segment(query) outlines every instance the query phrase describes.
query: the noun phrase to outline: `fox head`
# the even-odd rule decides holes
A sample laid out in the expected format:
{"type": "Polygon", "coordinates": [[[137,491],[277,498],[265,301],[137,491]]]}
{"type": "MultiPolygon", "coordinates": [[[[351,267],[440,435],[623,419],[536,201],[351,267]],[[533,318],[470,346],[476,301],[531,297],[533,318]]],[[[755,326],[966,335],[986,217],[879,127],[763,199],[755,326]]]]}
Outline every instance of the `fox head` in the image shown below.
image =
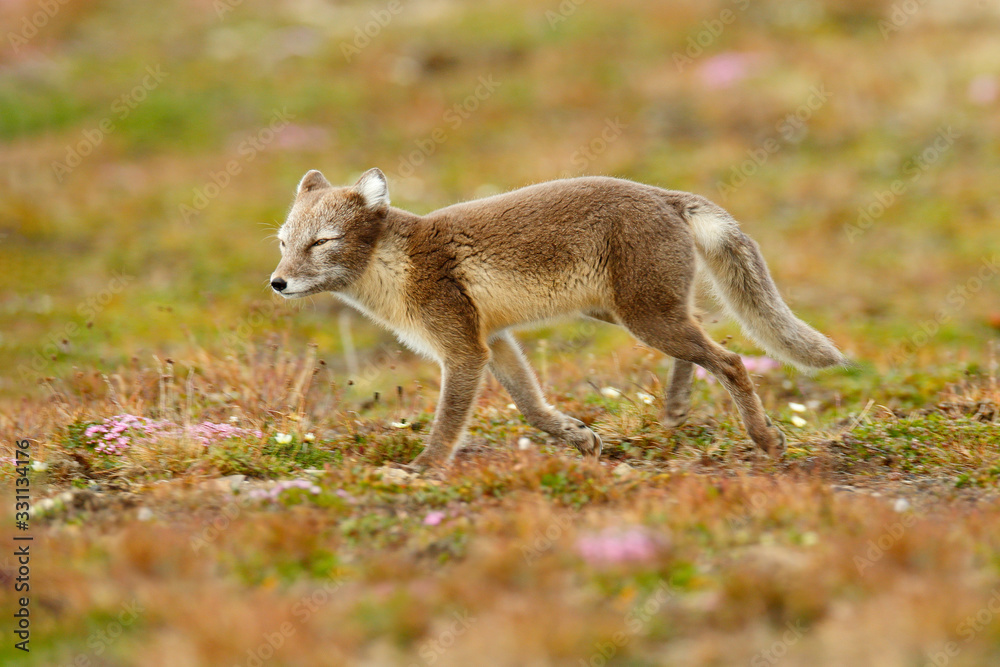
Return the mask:
{"type": "Polygon", "coordinates": [[[318,170],[308,171],[299,184],[294,202],[285,222],[277,233],[282,257],[270,280],[272,289],[286,298],[298,298],[325,291],[339,291],[345,289],[364,272],[381,231],[384,219],[389,209],[389,197],[385,175],[378,169],[373,168],[364,173],[353,187],[333,187],[318,170]]]}

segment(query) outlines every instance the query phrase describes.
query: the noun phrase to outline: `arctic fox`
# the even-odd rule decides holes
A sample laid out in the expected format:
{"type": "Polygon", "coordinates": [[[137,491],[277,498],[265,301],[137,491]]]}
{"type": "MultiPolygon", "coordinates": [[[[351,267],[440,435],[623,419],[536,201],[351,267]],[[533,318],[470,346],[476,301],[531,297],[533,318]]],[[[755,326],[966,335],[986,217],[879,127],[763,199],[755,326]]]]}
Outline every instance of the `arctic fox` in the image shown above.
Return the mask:
{"type": "Polygon", "coordinates": [[[692,314],[694,285],[700,273],[709,279],[717,296],[750,337],[774,357],[801,368],[821,368],[847,363],[829,339],[796,318],[781,298],[758,248],[725,210],[701,196],[608,177],[582,177],[547,182],[482,199],[457,204],[420,216],[390,206],[387,180],[379,169],[370,169],[351,187],[333,187],[318,170],[308,171],[299,184],[293,207],[278,234],[282,257],[270,280],[272,289],[288,299],[329,291],[394,332],[406,345],[440,362],[443,378],[440,399],[426,447],[412,465],[421,470],[448,462],[460,443],[487,367],[500,381],[530,424],[597,457],[603,444],[595,432],[549,405],[511,330],[556,316],[579,314],[622,326],[643,342],[675,358],[664,406],[664,424],[673,428],[684,421],[689,410],[693,363],[714,374],[733,397],[752,442],[772,456],[782,454],[785,438],[766,415],[741,358],[710,339],[692,314]]]}

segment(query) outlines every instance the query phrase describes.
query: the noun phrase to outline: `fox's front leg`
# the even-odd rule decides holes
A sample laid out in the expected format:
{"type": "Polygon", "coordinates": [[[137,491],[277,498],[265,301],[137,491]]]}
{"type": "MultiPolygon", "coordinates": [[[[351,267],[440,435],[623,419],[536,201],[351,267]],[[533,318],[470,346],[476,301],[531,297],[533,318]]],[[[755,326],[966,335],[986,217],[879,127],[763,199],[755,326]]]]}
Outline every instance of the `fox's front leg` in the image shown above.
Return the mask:
{"type": "Polygon", "coordinates": [[[412,468],[420,470],[443,465],[450,461],[461,441],[478,394],[489,353],[484,349],[477,352],[447,359],[442,364],[442,387],[433,425],[425,449],[409,464],[412,468]]]}
{"type": "Polygon", "coordinates": [[[602,442],[599,436],[580,421],[566,415],[547,404],[535,375],[517,343],[508,332],[490,341],[491,354],[490,369],[511,396],[515,404],[531,425],[573,445],[583,454],[599,457],[602,450],[602,442]]]}

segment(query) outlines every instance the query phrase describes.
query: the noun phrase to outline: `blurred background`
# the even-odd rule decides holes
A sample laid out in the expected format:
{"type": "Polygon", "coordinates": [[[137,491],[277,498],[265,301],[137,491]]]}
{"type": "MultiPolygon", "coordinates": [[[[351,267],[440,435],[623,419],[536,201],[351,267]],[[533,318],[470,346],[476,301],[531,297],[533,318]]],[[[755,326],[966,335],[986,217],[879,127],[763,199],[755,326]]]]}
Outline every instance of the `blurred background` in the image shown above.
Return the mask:
{"type": "MultiPolygon", "coordinates": [[[[997,354],[1000,331],[1000,4],[995,0],[370,0],[164,0],[0,0],[0,474],[14,489],[14,438],[31,442],[33,664],[43,665],[423,664],[604,665],[817,665],[1000,665],[1000,556],[997,354]],[[691,417],[680,430],[661,424],[659,397],[670,363],[616,328],[590,322],[558,323],[520,335],[551,401],[602,434],[603,458],[589,462],[527,425],[496,381],[486,381],[459,464],[442,475],[415,478],[394,467],[419,453],[437,401],[438,370],[326,294],[286,303],[266,283],[279,258],[275,232],[308,168],[346,185],[375,165],[388,174],[393,204],[421,214],[451,203],[568,175],[607,174],[704,195],[726,207],[760,245],[784,297],[798,314],[835,340],[859,364],[810,376],[775,368],[723,318],[707,317],[712,335],[745,355],[766,411],[790,438],[784,460],[764,460],[755,453],[723,388],[699,372],[691,417]],[[449,630],[459,613],[474,620],[467,633],[449,630]]],[[[0,557],[0,605],[14,613],[17,569],[13,550],[0,557]]],[[[12,642],[0,644],[0,664],[25,663],[12,642]]],[[[15,504],[9,495],[0,510],[13,530],[15,504]]]]}
{"type": "MultiPolygon", "coordinates": [[[[188,0],[149,3],[85,0],[2,0],[3,44],[0,55],[0,364],[4,369],[0,394],[10,399],[41,391],[36,380],[82,368],[113,369],[131,360],[201,349],[218,352],[277,333],[293,343],[313,341],[325,355],[342,349],[336,299],[326,294],[304,303],[276,302],[265,283],[279,256],[273,234],[304,171],[319,167],[332,182],[349,183],[375,165],[389,174],[393,204],[420,213],[454,202],[568,175],[607,174],[706,195],[728,208],[759,243],[792,309],[831,336],[872,374],[981,359],[1000,328],[998,295],[1000,124],[1000,6],[983,0],[815,1],[742,0],[662,2],[391,0],[383,2],[188,0]]],[[[356,318],[353,341],[361,355],[391,338],[356,318]]],[[[628,337],[601,328],[595,349],[612,349],[628,337]]],[[[720,337],[737,330],[721,323],[714,330],[720,337]]]]}

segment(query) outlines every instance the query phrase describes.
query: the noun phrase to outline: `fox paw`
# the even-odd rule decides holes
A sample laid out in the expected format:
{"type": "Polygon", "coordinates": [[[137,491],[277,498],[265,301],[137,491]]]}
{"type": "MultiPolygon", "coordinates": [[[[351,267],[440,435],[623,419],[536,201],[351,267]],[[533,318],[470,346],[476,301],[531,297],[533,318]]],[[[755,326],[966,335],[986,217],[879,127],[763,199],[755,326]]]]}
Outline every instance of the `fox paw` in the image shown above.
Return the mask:
{"type": "Polygon", "coordinates": [[[439,470],[445,467],[449,461],[448,457],[436,456],[429,453],[428,449],[427,448],[408,464],[399,464],[399,467],[412,473],[421,474],[431,470],[439,470]]]}
{"type": "Polygon", "coordinates": [[[682,409],[677,408],[673,409],[668,409],[664,414],[662,421],[663,426],[669,429],[674,429],[684,424],[688,416],[688,409],[684,408],[682,409]]]}
{"type": "Polygon", "coordinates": [[[759,448],[772,458],[779,459],[783,456],[786,450],[786,438],[782,431],[774,425],[768,417],[767,420],[767,435],[759,440],[755,439],[755,442],[759,448]]]}
{"type": "Polygon", "coordinates": [[[567,418],[564,428],[564,438],[580,451],[583,455],[598,458],[602,452],[603,444],[601,438],[581,421],[571,418],[567,418]]]}

